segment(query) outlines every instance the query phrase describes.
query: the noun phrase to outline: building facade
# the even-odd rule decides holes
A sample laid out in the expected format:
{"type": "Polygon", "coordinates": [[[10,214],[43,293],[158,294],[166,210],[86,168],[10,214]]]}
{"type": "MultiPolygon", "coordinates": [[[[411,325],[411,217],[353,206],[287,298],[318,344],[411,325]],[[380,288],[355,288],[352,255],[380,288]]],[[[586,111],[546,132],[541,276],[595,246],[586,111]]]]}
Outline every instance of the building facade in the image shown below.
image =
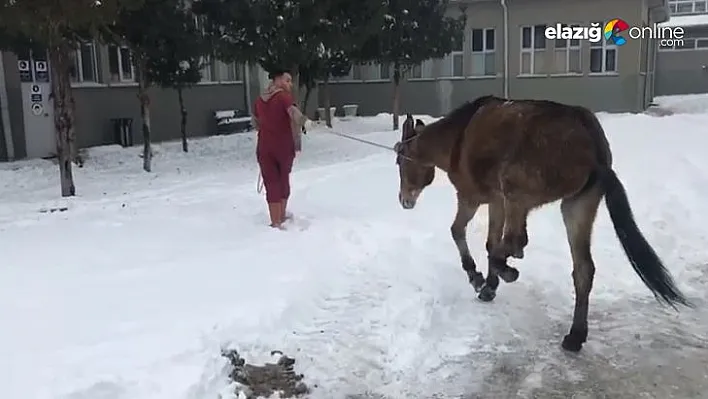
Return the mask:
{"type": "Polygon", "coordinates": [[[681,27],[685,33],[683,42],[674,46],[660,48],[657,56],[656,95],[669,95],[703,93],[708,93],[708,0],[669,0],[671,19],[661,25],[671,27],[681,27]]]}
{"type": "MultiPolygon", "coordinates": [[[[401,85],[401,111],[441,115],[468,100],[487,94],[517,98],[549,99],[586,106],[597,111],[638,111],[647,108],[654,95],[654,70],[657,45],[650,39],[631,40],[619,47],[603,40],[597,43],[577,40],[547,40],[544,35],[545,27],[560,24],[587,26],[594,22],[603,24],[614,18],[621,18],[632,26],[650,25],[667,21],[669,17],[668,3],[664,0],[463,0],[451,5],[450,15],[464,12],[467,16],[464,46],[443,59],[427,61],[412,70],[401,85]]],[[[330,96],[332,105],[357,104],[361,115],[388,112],[392,109],[392,88],[389,69],[378,66],[358,66],[346,77],[331,85],[330,96]]]]}
{"type": "MultiPolygon", "coordinates": [[[[140,109],[135,71],[127,48],[86,43],[73,53],[72,85],[75,102],[75,127],[77,143],[80,147],[119,144],[112,120],[118,118],[133,119],[133,143],[141,143],[140,125],[140,109]]],[[[45,55],[0,53],[0,160],[53,157],[56,153],[55,134],[49,82],[48,63],[45,55]]],[[[184,91],[184,99],[188,114],[187,132],[191,137],[212,134],[216,131],[214,112],[224,110],[240,110],[247,113],[251,84],[260,85],[259,80],[265,79],[257,73],[250,80],[250,70],[241,65],[215,61],[203,69],[203,81],[184,91]]],[[[180,111],[176,90],[156,88],[150,88],[152,127],[152,137],[155,142],[180,138],[180,111]]]]}
{"type": "MultiPolygon", "coordinates": [[[[708,92],[708,0],[451,0],[449,15],[467,14],[464,44],[443,59],[429,60],[407,72],[400,86],[400,108],[402,112],[442,115],[466,101],[487,94],[517,98],[547,99],[586,106],[595,111],[638,112],[646,109],[656,95],[708,92]],[[581,40],[545,39],[545,27],[561,24],[572,26],[588,26],[592,23],[603,24],[618,17],[633,26],[682,26],[687,33],[681,45],[658,49],[658,40],[648,37],[630,40],[620,47],[603,40],[597,43],[581,40]]],[[[72,76],[76,106],[76,134],[80,147],[118,143],[111,120],[117,118],[133,118],[134,144],[139,144],[139,108],[135,75],[128,50],[120,47],[86,44],[75,52],[72,76]]],[[[49,157],[55,153],[54,136],[46,61],[27,54],[0,53],[0,160],[49,157]]],[[[184,93],[190,120],[187,127],[190,137],[216,133],[215,111],[236,109],[247,111],[254,98],[267,83],[267,76],[260,68],[229,65],[216,61],[203,71],[204,80],[184,93]]],[[[393,92],[391,67],[382,65],[356,65],[347,77],[332,80],[328,88],[330,103],[341,114],[343,105],[357,104],[360,116],[392,111],[393,92]]],[[[154,88],[150,91],[154,141],[177,139],[179,135],[179,110],[176,91],[154,88]]],[[[324,89],[321,85],[309,102],[313,107],[323,105],[324,89]]]]}

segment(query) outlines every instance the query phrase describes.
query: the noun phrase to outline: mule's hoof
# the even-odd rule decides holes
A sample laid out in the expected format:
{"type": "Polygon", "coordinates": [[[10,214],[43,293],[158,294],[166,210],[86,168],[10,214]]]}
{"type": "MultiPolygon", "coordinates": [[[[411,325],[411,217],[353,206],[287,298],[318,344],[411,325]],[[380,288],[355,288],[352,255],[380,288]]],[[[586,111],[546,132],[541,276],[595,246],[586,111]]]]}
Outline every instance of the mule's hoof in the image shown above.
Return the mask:
{"type": "Polygon", "coordinates": [[[519,271],[515,268],[509,266],[505,266],[503,270],[499,272],[499,276],[501,279],[507,283],[515,282],[519,277],[519,271]]]}
{"type": "Polygon", "coordinates": [[[496,289],[491,288],[489,285],[484,285],[478,295],[478,299],[484,302],[491,302],[496,296],[496,289]]]}
{"type": "Polygon", "coordinates": [[[567,334],[564,338],[562,342],[562,348],[570,352],[575,352],[575,353],[579,352],[582,348],[583,344],[585,341],[583,338],[577,335],[567,334]]]}
{"type": "Polygon", "coordinates": [[[524,257],[524,249],[522,248],[520,248],[515,250],[509,255],[512,257],[518,259],[523,259],[524,257]]]}
{"type": "Polygon", "coordinates": [[[469,282],[473,287],[475,291],[475,292],[479,293],[485,284],[485,280],[482,274],[478,272],[474,272],[471,274],[469,274],[469,282]]]}

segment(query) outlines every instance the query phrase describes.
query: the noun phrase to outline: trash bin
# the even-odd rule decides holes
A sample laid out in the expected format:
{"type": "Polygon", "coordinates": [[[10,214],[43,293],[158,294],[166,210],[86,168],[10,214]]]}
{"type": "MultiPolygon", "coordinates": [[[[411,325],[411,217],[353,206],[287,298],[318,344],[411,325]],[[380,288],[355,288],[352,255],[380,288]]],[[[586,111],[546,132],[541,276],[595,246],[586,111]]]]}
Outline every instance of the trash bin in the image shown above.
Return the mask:
{"type": "Polygon", "coordinates": [[[115,118],[111,120],[113,126],[114,138],[115,143],[120,145],[123,147],[129,147],[133,146],[132,118],[115,118]]]}

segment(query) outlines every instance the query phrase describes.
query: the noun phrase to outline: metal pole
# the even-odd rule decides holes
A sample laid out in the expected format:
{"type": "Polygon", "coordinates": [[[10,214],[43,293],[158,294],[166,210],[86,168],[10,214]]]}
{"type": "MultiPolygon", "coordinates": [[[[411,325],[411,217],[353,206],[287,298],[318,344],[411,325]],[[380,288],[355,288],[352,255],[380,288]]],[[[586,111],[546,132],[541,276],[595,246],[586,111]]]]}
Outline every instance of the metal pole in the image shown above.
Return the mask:
{"type": "Polygon", "coordinates": [[[243,78],[244,84],[245,105],[247,116],[251,116],[252,112],[251,111],[252,104],[251,85],[251,76],[250,72],[251,64],[246,62],[243,66],[244,70],[244,74],[243,78]]]}

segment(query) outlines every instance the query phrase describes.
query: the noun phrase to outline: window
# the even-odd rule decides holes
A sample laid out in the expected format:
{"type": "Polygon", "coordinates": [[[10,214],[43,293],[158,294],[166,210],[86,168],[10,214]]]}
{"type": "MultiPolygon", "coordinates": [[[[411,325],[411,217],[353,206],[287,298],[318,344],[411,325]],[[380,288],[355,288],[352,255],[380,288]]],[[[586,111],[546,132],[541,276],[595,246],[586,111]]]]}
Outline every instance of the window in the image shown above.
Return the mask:
{"type": "Polygon", "coordinates": [[[378,68],[379,75],[378,79],[385,80],[390,80],[391,78],[391,69],[392,69],[390,64],[380,64],[378,68]]]}
{"type": "Polygon", "coordinates": [[[361,65],[352,65],[349,70],[348,74],[343,76],[331,77],[331,81],[346,81],[359,80],[363,80],[362,68],[361,65]]]}
{"type": "Polygon", "coordinates": [[[109,69],[111,82],[135,82],[135,72],[130,51],[127,46],[119,46],[111,45],[109,48],[109,69]]]}
{"type": "Polygon", "coordinates": [[[354,65],[351,70],[351,74],[352,80],[363,80],[362,67],[361,65],[354,65]]]}
{"type": "Polygon", "coordinates": [[[708,50],[708,38],[704,37],[698,38],[685,38],[675,44],[671,47],[663,46],[658,49],[661,51],[667,51],[684,50],[682,51],[691,50],[702,50],[700,51],[708,50]]]}
{"type": "Polygon", "coordinates": [[[452,77],[464,77],[464,59],[463,44],[459,42],[459,46],[455,47],[449,56],[451,68],[450,73],[452,77]]]}
{"type": "Polygon", "coordinates": [[[670,0],[669,3],[670,10],[672,15],[681,15],[702,13],[706,13],[708,10],[708,0],[670,0]]]}
{"type": "Polygon", "coordinates": [[[237,82],[241,81],[241,73],[239,66],[234,62],[230,63],[226,63],[222,61],[218,60],[213,63],[212,80],[220,82],[237,82]]]}
{"type": "Polygon", "coordinates": [[[547,26],[544,24],[530,26],[525,26],[521,28],[521,64],[520,71],[522,75],[545,74],[547,69],[545,64],[546,46],[545,30],[547,26]]]}
{"type": "Polygon", "coordinates": [[[410,70],[410,79],[428,79],[433,77],[433,60],[427,60],[422,63],[415,66],[410,70]]]}
{"type": "Polygon", "coordinates": [[[201,82],[211,82],[216,81],[214,78],[214,74],[212,70],[213,68],[211,57],[200,57],[201,70],[200,68],[201,76],[201,82]]]}
{"type": "MultiPolygon", "coordinates": [[[[590,42],[590,72],[594,74],[607,73],[617,73],[617,46],[613,44],[609,44],[606,40],[601,40],[600,42],[594,43],[590,42]]],[[[604,22],[595,22],[600,24],[600,26],[604,26],[604,22]]]]}
{"type": "MultiPolygon", "coordinates": [[[[554,72],[559,74],[578,73],[578,74],[582,73],[581,54],[581,47],[580,40],[576,39],[555,39],[554,62],[554,72]]],[[[561,25],[564,27],[570,26],[566,24],[561,25]]],[[[572,27],[578,25],[569,25],[572,27]]]]}
{"type": "Polygon", "coordinates": [[[471,59],[472,63],[471,68],[471,76],[492,76],[496,75],[495,58],[495,30],[491,28],[489,29],[472,29],[472,37],[471,41],[472,49],[471,59]]]}
{"type": "Polygon", "coordinates": [[[98,75],[97,61],[95,45],[89,41],[88,43],[82,43],[76,51],[71,54],[72,59],[72,63],[70,71],[71,81],[77,83],[90,82],[97,83],[99,82],[98,75]]]}
{"type": "MultiPolygon", "coordinates": [[[[201,74],[201,82],[209,82],[218,81],[218,79],[214,79],[215,75],[216,75],[213,71],[213,63],[211,57],[200,57],[200,63],[202,67],[200,70],[201,74]]],[[[199,34],[206,35],[205,19],[204,17],[195,15],[193,18],[194,27],[199,34]]]]}
{"type": "Polygon", "coordinates": [[[445,56],[442,60],[440,75],[442,77],[465,77],[464,64],[464,44],[460,42],[455,44],[451,52],[445,56]]]}

